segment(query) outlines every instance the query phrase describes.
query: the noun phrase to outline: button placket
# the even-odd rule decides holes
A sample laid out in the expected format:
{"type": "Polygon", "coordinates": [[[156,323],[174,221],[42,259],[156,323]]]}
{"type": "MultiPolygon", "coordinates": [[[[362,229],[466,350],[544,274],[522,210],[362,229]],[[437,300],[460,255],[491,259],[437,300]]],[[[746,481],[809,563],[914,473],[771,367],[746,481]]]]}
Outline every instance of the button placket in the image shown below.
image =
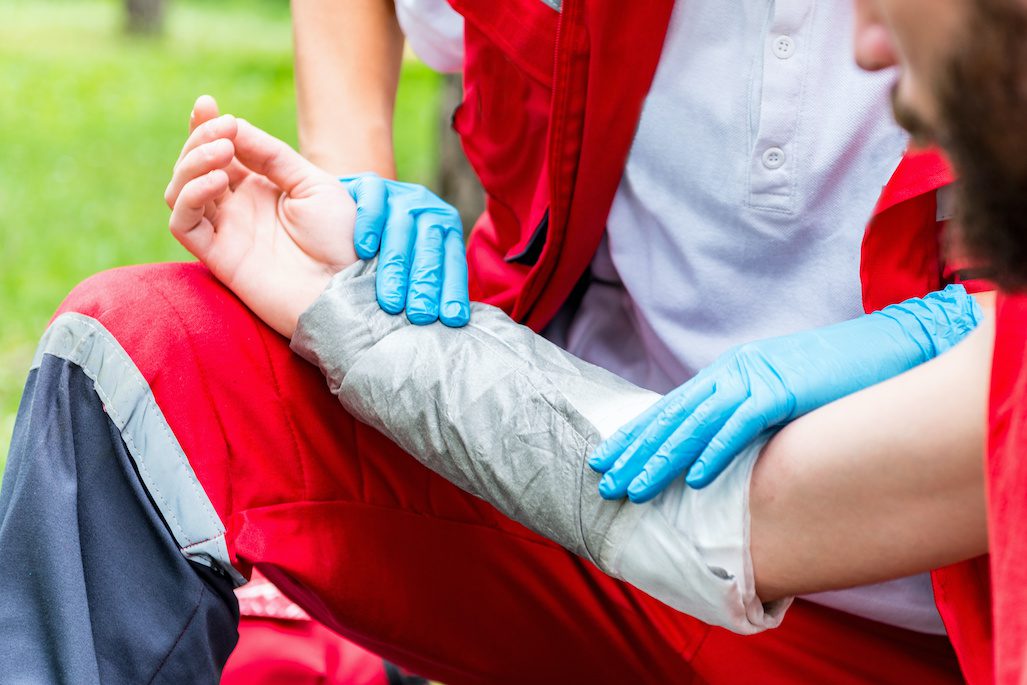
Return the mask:
{"type": "Polygon", "coordinates": [[[795,138],[802,102],[808,59],[802,48],[803,42],[810,32],[815,0],[775,0],[774,15],[764,36],[764,52],[761,95],[761,101],[754,104],[759,110],[759,128],[755,137],[750,163],[749,206],[787,212],[794,210],[794,192],[798,170],[798,161],[794,152],[795,138]]]}

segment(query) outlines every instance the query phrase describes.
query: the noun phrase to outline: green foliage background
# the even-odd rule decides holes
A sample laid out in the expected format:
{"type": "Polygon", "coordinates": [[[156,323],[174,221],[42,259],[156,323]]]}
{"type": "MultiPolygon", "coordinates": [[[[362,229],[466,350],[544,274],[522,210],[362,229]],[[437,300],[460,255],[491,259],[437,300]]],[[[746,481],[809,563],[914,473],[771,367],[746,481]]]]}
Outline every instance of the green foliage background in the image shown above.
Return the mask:
{"type": "MultiPolygon", "coordinates": [[[[295,112],[288,3],[283,0],[171,1],[166,35],[152,40],[123,36],[121,3],[111,0],[0,0],[0,347],[0,474],[6,454],[22,387],[36,342],[54,309],[76,283],[92,273],[124,264],[189,259],[166,230],[168,211],[161,196],[184,138],[188,114],[196,96],[207,92],[218,98],[223,110],[241,115],[295,145],[295,112]]],[[[405,65],[397,112],[396,138],[397,162],[403,179],[429,182],[434,166],[439,76],[413,60],[405,65]]]]}

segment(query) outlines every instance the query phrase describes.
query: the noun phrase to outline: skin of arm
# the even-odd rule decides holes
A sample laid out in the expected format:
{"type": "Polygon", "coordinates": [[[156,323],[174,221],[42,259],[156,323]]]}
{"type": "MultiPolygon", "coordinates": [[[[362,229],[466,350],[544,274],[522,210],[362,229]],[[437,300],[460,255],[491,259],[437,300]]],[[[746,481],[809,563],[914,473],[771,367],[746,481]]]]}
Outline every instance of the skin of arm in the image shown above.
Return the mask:
{"type": "Polygon", "coordinates": [[[396,16],[393,0],[293,0],[292,5],[298,114],[298,127],[301,150],[314,164],[337,176],[346,176],[364,172],[374,172],[389,179],[396,176],[392,138],[392,122],[402,56],[403,38],[396,16]]]}
{"type": "Polygon", "coordinates": [[[994,297],[989,293],[978,297],[986,320],[965,341],[947,353],[904,374],[844,398],[791,423],[770,441],[755,465],[750,493],[751,547],[757,591],[762,600],[867,584],[926,571],[987,553],[983,455],[994,326],[994,297]]]}

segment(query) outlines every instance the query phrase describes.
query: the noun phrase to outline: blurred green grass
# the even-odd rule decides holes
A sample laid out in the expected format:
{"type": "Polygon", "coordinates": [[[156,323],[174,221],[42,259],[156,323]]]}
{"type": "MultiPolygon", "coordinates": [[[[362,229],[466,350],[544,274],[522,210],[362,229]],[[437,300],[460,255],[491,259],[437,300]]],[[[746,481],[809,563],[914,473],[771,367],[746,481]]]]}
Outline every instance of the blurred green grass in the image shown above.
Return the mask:
{"type": "MultiPolygon", "coordinates": [[[[161,196],[185,135],[186,118],[196,95],[213,93],[225,111],[235,112],[295,145],[295,113],[288,3],[275,1],[171,2],[166,35],[150,40],[121,35],[121,4],[110,0],[0,0],[0,289],[0,475],[7,453],[18,401],[36,343],[54,309],[76,282],[100,270],[133,263],[189,259],[166,230],[168,211],[161,196]]],[[[439,77],[421,64],[405,64],[396,116],[397,165],[403,178],[427,183],[434,168],[439,77]]]]}

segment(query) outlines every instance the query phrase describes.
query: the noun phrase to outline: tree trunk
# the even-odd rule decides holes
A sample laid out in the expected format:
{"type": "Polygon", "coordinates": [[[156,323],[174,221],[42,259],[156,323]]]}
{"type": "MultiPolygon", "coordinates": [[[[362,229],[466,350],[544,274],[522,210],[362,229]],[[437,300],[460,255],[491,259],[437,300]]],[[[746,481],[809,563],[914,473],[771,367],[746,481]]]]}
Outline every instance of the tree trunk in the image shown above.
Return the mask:
{"type": "Polygon", "coordinates": [[[157,34],[163,30],[165,11],[165,0],[125,0],[126,20],[126,30],[133,34],[157,34]]]}
{"type": "Polygon", "coordinates": [[[464,155],[458,136],[451,126],[453,112],[462,99],[462,80],[459,74],[445,75],[440,102],[439,131],[439,155],[435,186],[438,190],[440,196],[458,209],[467,232],[484,210],[484,192],[476,175],[464,155]]]}

